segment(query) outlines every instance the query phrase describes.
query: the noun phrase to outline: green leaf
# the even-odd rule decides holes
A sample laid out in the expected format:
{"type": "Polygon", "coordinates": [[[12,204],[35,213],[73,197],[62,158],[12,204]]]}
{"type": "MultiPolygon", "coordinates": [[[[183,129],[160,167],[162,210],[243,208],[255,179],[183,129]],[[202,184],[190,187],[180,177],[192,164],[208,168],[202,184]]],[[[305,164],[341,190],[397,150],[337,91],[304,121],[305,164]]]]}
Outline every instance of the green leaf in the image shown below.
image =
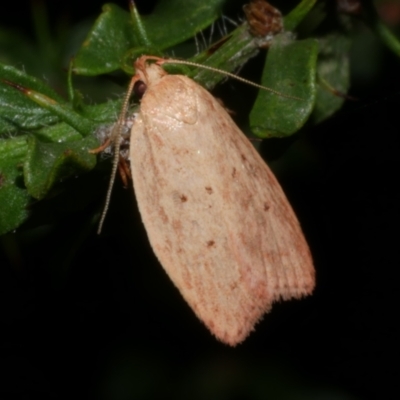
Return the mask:
{"type": "Polygon", "coordinates": [[[82,117],[72,109],[70,105],[51,88],[41,81],[33,77],[27,75],[23,72],[9,66],[0,65],[0,133],[18,131],[22,129],[31,130],[39,128],[43,126],[53,124],[59,120],[57,117],[67,122],[85,136],[93,131],[95,126],[92,122],[82,117]]]}
{"type": "Polygon", "coordinates": [[[46,96],[41,93],[31,90],[26,90],[24,94],[31,100],[49,111],[51,111],[53,115],[59,116],[63,121],[67,122],[70,126],[74,128],[84,136],[85,136],[93,132],[95,128],[95,124],[91,121],[83,117],[78,113],[73,110],[69,104],[64,103],[59,103],[51,98],[46,96]]]}
{"type": "Polygon", "coordinates": [[[272,89],[286,96],[292,96],[297,98],[287,98],[261,89],[250,115],[250,127],[255,134],[261,137],[281,137],[290,136],[301,128],[310,115],[314,105],[316,94],[316,67],[318,48],[317,41],[313,39],[308,39],[296,41],[288,34],[283,33],[276,36],[269,51],[262,78],[262,85],[272,89]]]}
{"type": "Polygon", "coordinates": [[[110,72],[119,68],[125,52],[135,45],[131,17],[129,13],[118,6],[110,3],[103,6],[103,12],[96,21],[93,27],[76,56],[73,62],[73,69],[76,74],[92,76],[110,72]]]}
{"type": "Polygon", "coordinates": [[[163,0],[158,2],[151,15],[142,17],[149,39],[153,45],[161,50],[168,48],[191,38],[196,34],[210,25],[220,16],[222,6],[226,0],[163,0]]]}
{"type": "Polygon", "coordinates": [[[81,111],[83,116],[91,120],[96,121],[96,124],[101,123],[115,123],[121,111],[122,105],[124,98],[121,98],[117,100],[110,100],[103,103],[98,104],[94,104],[89,106],[86,105],[81,111]]]}
{"type": "Polygon", "coordinates": [[[95,167],[97,157],[87,151],[98,146],[97,140],[90,136],[80,140],[63,143],[45,143],[40,141],[33,137],[29,138],[28,143],[28,150],[24,165],[24,176],[25,184],[29,193],[34,197],[38,199],[44,198],[49,191],[55,184],[68,177],[84,171],[88,171],[95,167]]]}
{"type": "Polygon", "coordinates": [[[34,129],[57,122],[58,118],[50,112],[33,102],[19,90],[9,84],[17,83],[20,86],[24,86],[38,91],[58,101],[64,101],[58,94],[45,84],[36,78],[32,77],[13,67],[0,64],[0,133],[10,133],[25,129],[27,130],[34,129]]]}
{"type": "Polygon", "coordinates": [[[226,72],[233,72],[245,64],[248,60],[256,55],[259,51],[256,39],[249,33],[247,24],[242,24],[229,35],[225,37],[219,42],[188,60],[188,62],[200,64],[199,66],[169,63],[164,64],[163,67],[167,72],[175,74],[183,74],[189,77],[209,90],[213,89],[219,82],[227,78],[226,72]],[[212,69],[205,68],[210,66],[212,69]],[[219,72],[214,69],[222,70],[219,72]]]}
{"type": "Polygon", "coordinates": [[[5,65],[0,63],[0,81],[7,81],[16,83],[21,86],[37,91],[59,102],[66,102],[60,95],[44,82],[34,77],[29,75],[22,71],[9,65],[5,65]]]}
{"type": "Polygon", "coordinates": [[[303,20],[314,6],[317,0],[302,0],[291,12],[284,17],[284,26],[286,31],[293,31],[303,20]]]}
{"type": "Polygon", "coordinates": [[[312,116],[315,123],[318,123],[330,116],[340,108],[345,100],[343,96],[347,93],[350,83],[349,52],[351,43],[350,39],[342,34],[336,33],[327,36],[319,40],[320,49],[317,66],[317,75],[318,81],[316,101],[312,116]],[[342,95],[335,95],[335,92],[338,92],[342,95]]]}
{"type": "Polygon", "coordinates": [[[100,145],[92,135],[82,140],[82,133],[93,133],[98,124],[108,124],[115,121],[121,108],[121,100],[107,102],[97,105],[86,106],[82,104],[81,110],[82,116],[71,109],[69,105],[56,93],[41,81],[27,75],[12,67],[0,66],[0,71],[3,82],[0,82],[0,125],[5,133],[25,131],[35,132],[28,136],[15,136],[8,139],[0,139],[0,233],[5,233],[18,227],[28,216],[28,203],[32,196],[41,199],[47,195],[61,180],[91,169],[95,166],[96,157],[87,151],[100,145]],[[57,99],[57,101],[39,92],[22,87],[21,84],[36,88],[57,99]],[[63,118],[66,122],[56,122],[63,118]],[[75,125],[77,129],[70,126],[75,125]]]}
{"type": "Polygon", "coordinates": [[[103,12],[97,20],[74,60],[74,73],[91,76],[111,72],[120,68],[125,69],[125,60],[135,58],[141,54],[150,51],[154,54],[189,39],[216,20],[219,15],[223,0],[210,0],[200,2],[196,0],[161,0],[157,4],[151,15],[140,17],[147,36],[146,40],[138,36],[138,30],[134,28],[138,23],[132,20],[131,14],[112,3],[103,6],[103,12]],[[151,42],[152,50],[142,44],[151,42]]]}
{"type": "Polygon", "coordinates": [[[12,140],[0,140],[0,230],[0,235],[12,230],[19,226],[28,216],[28,204],[30,197],[23,186],[22,173],[22,166],[23,156],[26,150],[26,140],[23,136],[12,140]]]}
{"type": "MultiPolygon", "coordinates": [[[[121,108],[123,99],[115,101],[108,101],[100,104],[96,104],[88,106],[84,106],[81,111],[83,117],[84,117],[88,120],[92,121],[93,128],[90,133],[91,137],[98,130],[99,126],[106,125],[113,125],[118,118],[121,108]]],[[[61,122],[56,124],[45,127],[35,131],[34,136],[44,142],[61,143],[80,140],[82,136],[80,132],[69,124],[65,122],[61,122]]],[[[92,147],[97,147],[99,143],[97,143],[92,147]]]]}
{"type": "MultiPolygon", "coordinates": [[[[224,71],[233,72],[245,64],[248,60],[256,55],[259,51],[257,44],[257,40],[249,33],[247,24],[242,24],[237,28],[226,38],[222,39],[223,43],[216,50],[212,52],[208,49],[194,57],[191,61],[223,70],[224,71]]],[[[201,84],[209,90],[215,87],[221,80],[226,79],[226,75],[200,68],[199,68],[185,74],[201,84]]]]}

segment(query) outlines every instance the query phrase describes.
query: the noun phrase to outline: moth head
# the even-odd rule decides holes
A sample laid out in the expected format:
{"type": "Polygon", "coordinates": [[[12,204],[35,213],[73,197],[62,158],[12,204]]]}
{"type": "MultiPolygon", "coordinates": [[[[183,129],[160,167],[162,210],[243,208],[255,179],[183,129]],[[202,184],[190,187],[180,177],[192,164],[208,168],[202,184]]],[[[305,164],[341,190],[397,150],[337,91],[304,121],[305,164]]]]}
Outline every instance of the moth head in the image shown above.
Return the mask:
{"type": "Polygon", "coordinates": [[[144,82],[145,85],[148,86],[155,83],[160,80],[163,76],[167,74],[160,66],[154,63],[149,63],[149,57],[141,56],[135,63],[135,69],[136,71],[135,80],[144,82]]]}

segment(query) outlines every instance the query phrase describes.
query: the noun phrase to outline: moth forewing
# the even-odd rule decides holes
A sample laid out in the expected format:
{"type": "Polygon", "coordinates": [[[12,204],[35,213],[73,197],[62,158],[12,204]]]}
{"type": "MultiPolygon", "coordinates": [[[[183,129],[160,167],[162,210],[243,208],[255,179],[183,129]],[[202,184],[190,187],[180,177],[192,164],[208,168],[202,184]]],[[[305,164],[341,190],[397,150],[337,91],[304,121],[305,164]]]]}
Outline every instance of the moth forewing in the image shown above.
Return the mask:
{"type": "Polygon", "coordinates": [[[134,188],[140,212],[152,247],[164,269],[196,314],[217,338],[230,345],[235,345],[244,340],[274,301],[300,297],[310,294],[314,287],[314,270],[310,252],[297,219],[277,180],[249,141],[214,97],[194,81],[182,75],[168,75],[159,65],[149,64],[143,56],[136,63],[137,74],[134,79],[143,81],[147,88],[142,98],[140,108],[131,131],[130,158],[134,188]]]}

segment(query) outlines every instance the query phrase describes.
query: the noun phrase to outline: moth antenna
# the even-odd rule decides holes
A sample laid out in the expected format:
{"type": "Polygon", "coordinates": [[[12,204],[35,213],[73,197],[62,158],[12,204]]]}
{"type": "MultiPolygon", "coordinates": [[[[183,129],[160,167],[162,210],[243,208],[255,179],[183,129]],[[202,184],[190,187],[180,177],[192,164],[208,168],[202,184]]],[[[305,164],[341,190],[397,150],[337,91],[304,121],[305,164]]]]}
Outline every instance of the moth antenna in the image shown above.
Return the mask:
{"type": "MultiPolygon", "coordinates": [[[[304,100],[296,96],[287,95],[271,88],[266,87],[246,79],[224,70],[205,65],[204,65],[189,61],[173,59],[163,59],[155,57],[154,58],[159,65],[170,63],[168,64],[179,64],[197,67],[200,68],[222,74],[242,82],[263,90],[268,91],[276,95],[287,98],[298,100],[304,100]]],[[[152,57],[148,57],[148,59],[152,59],[152,57]]]]}
{"type": "Polygon", "coordinates": [[[112,191],[117,173],[120,154],[120,147],[122,139],[121,130],[124,121],[126,116],[129,104],[129,101],[134,85],[138,79],[133,77],[129,85],[118,120],[110,138],[110,142],[113,143],[114,149],[115,150],[113,159],[112,166],[111,174],[107,191],[104,205],[99,224],[97,232],[99,235],[101,232],[110,203],[112,191]]]}

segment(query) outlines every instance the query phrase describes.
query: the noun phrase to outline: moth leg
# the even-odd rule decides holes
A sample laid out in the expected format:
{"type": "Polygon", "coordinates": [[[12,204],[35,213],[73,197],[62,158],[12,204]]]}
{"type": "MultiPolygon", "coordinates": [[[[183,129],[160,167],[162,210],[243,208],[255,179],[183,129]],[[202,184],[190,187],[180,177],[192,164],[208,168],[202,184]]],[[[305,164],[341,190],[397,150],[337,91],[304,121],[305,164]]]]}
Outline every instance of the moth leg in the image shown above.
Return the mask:
{"type": "Polygon", "coordinates": [[[97,154],[100,153],[106,149],[110,144],[111,143],[111,139],[109,137],[102,145],[96,148],[89,150],[89,153],[93,154],[97,154]]]}
{"type": "Polygon", "coordinates": [[[130,168],[125,158],[123,158],[120,154],[119,158],[118,167],[118,171],[122,181],[125,188],[129,186],[129,180],[133,179],[132,178],[130,168]]]}

